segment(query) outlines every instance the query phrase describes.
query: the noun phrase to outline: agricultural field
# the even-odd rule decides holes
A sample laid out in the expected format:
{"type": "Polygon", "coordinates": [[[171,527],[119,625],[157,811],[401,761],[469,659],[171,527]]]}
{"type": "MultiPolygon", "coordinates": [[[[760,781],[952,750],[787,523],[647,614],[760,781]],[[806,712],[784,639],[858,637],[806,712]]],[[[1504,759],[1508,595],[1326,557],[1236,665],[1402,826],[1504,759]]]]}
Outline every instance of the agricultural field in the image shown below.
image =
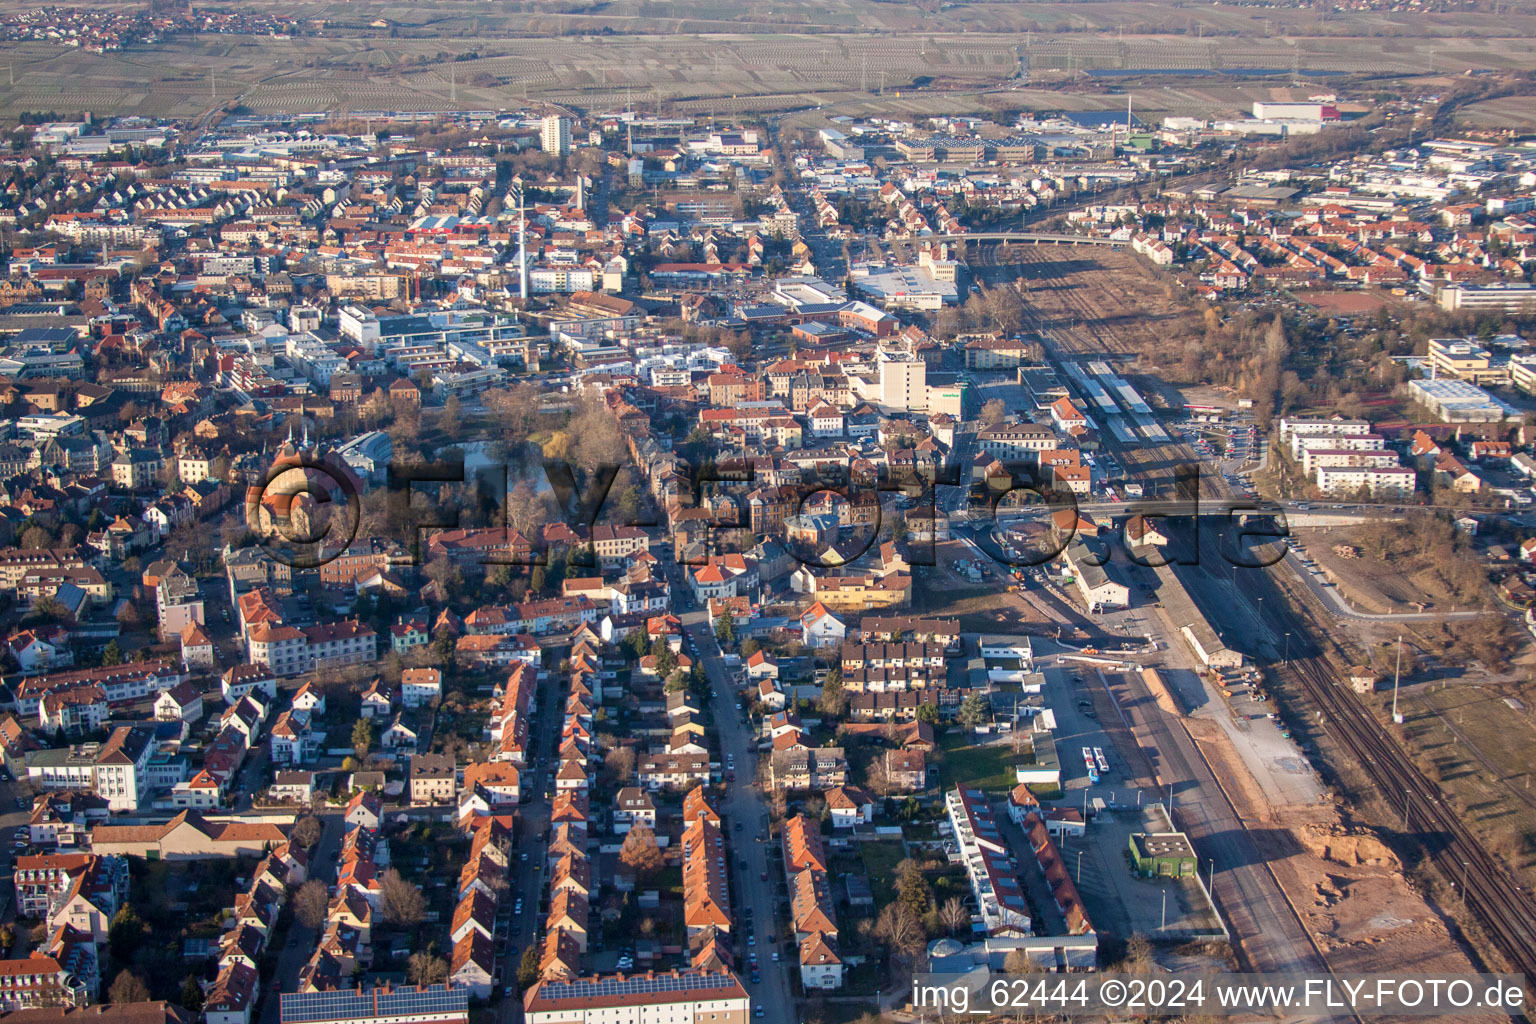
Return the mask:
{"type": "MultiPolygon", "coordinates": [[[[1155,3],[1005,5],[965,3],[932,15],[917,7],[860,0],[751,6],[622,0],[614,3],[570,3],[555,11],[529,3],[317,3],[282,6],[302,23],[292,39],[210,34],[100,55],[46,43],[0,43],[0,115],[32,110],[186,116],[237,103],[259,112],[322,110],[512,108],[528,100],[594,110],[631,104],[697,114],[826,107],[852,115],[877,110],[913,115],[993,108],[1056,110],[1120,109],[1122,86],[1134,87],[1137,111],[1146,115],[1230,115],[1276,90],[1235,84],[1255,69],[1303,74],[1401,77],[1478,68],[1535,68],[1536,15],[1420,15],[1410,26],[1418,38],[1377,36],[1410,28],[1375,14],[1331,15],[1276,9],[1185,8],[1155,3]]],[[[18,3],[0,3],[0,19],[26,8],[18,3]]]]}

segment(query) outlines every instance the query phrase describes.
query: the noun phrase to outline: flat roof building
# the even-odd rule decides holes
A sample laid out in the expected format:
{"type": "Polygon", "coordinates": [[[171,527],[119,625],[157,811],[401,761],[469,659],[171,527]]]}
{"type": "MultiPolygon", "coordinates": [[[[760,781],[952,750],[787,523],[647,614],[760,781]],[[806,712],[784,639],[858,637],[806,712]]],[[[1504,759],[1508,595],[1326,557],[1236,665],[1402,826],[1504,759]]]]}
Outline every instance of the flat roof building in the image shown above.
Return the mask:
{"type": "Polygon", "coordinates": [[[1164,832],[1160,833],[1130,833],[1129,846],[1134,873],[1143,877],[1181,877],[1194,875],[1198,867],[1197,857],[1186,835],[1181,832],[1164,832]]]}

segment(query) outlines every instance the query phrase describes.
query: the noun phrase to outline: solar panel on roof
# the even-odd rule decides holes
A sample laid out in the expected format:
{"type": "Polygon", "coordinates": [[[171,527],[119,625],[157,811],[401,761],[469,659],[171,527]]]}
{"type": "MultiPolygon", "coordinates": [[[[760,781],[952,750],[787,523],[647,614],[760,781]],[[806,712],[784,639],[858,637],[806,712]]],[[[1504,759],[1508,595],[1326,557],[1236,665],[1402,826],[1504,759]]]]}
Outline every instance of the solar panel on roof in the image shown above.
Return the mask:
{"type": "Polygon", "coordinates": [[[344,1021],[350,1019],[434,1013],[467,1013],[469,993],[467,988],[435,985],[423,990],[410,987],[390,989],[358,990],[352,989],[322,992],[282,994],[280,1017],[283,1024],[300,1024],[306,1022],[344,1021]]]}

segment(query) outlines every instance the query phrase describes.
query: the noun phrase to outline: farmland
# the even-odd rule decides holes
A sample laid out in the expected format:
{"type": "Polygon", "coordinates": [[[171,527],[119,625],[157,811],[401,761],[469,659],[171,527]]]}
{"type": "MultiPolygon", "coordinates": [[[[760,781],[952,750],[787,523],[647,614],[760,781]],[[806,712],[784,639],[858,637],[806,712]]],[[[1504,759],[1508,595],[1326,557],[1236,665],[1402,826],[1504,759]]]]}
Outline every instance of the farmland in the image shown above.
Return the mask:
{"type": "MultiPolygon", "coordinates": [[[[765,10],[698,3],[569,4],[556,11],[528,4],[304,4],[282,8],[303,26],[292,39],[204,34],[99,55],[43,42],[0,43],[7,74],[0,76],[0,113],[61,108],[99,113],[189,116],[237,102],[255,111],[502,109],[530,100],[593,110],[634,104],[697,114],[828,107],[855,114],[876,108],[917,115],[991,106],[1056,110],[1118,109],[1124,102],[1118,84],[1134,85],[1137,112],[1212,116],[1235,113],[1272,90],[1239,84],[1258,69],[1280,74],[1388,77],[1536,66],[1527,39],[1536,32],[1536,16],[1421,15],[1410,28],[1420,40],[1378,36],[1405,29],[1376,14],[1336,15],[1324,20],[1304,11],[1166,7],[1162,17],[1152,17],[1153,4],[962,5],[931,16],[916,7],[849,0],[831,5],[788,4],[765,10]]],[[[18,5],[0,5],[0,17],[23,9],[18,5]]]]}

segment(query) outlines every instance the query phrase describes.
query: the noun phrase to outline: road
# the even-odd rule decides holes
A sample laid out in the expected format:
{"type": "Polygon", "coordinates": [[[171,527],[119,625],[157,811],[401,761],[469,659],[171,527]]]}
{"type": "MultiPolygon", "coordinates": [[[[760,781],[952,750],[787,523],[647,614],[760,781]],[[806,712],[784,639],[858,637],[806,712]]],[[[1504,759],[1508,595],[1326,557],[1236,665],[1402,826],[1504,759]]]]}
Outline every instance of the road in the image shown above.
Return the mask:
{"type": "MultiPolygon", "coordinates": [[[[285,944],[278,954],[275,976],[283,992],[297,991],[298,972],[314,953],[319,936],[316,931],[303,925],[295,918],[291,923],[285,944]]],[[[332,808],[318,815],[324,826],[322,838],[311,853],[308,877],[321,880],[329,886],[334,885],[341,842],[345,831],[343,811],[332,808]]],[[[280,998],[277,990],[269,989],[264,995],[258,1020],[262,1024],[278,1024],[280,1017],[280,998]]]]}
{"type": "Polygon", "coordinates": [[[1435,622],[1478,618],[1487,613],[1480,611],[1370,613],[1358,611],[1346,601],[1336,586],[1325,586],[1319,577],[1308,571],[1294,550],[1289,550],[1284,562],[1323,605],[1339,616],[1368,621],[1395,622],[1435,622]]]}
{"type": "Polygon", "coordinates": [[[1201,867],[1206,870],[1214,862],[1213,894],[1233,936],[1241,940],[1240,953],[1245,969],[1262,972],[1306,971],[1327,972],[1329,966],[1306,932],[1246,826],[1229,801],[1212,768],[1199,753],[1186,730],[1161,710],[1134,672],[1124,676],[1131,700],[1120,702],[1120,710],[1147,761],[1152,775],[1136,781],[1166,788],[1170,782],[1176,826],[1185,831],[1201,856],[1201,867]]]}
{"type": "MultiPolygon", "coordinates": [[[[501,970],[503,986],[513,984],[524,950],[540,936],[544,916],[541,911],[548,877],[546,861],[550,822],[554,755],[564,715],[567,682],[556,673],[550,673],[551,678],[540,685],[528,770],[524,774],[522,800],[518,808],[520,834],[512,846],[517,862],[510,866],[511,888],[504,897],[504,910],[513,911],[519,898],[523,900],[523,912],[512,915],[503,953],[501,970]]],[[[546,662],[559,663],[560,651],[546,650],[546,662]]],[[[516,998],[504,1000],[505,1007],[515,1007],[521,1012],[516,998]]]]}
{"type": "Polygon", "coordinates": [[[680,616],[705,667],[714,699],[714,717],[723,757],[734,759],[736,780],[727,784],[727,793],[719,809],[739,867],[733,899],[733,916],[738,933],[739,969],[744,981],[749,977],[748,956],[758,954],[762,982],[747,986],[755,1005],[764,1011],[764,1019],[776,1023],[797,1020],[787,972],[792,960],[798,964],[798,952],[791,953],[790,924],[780,912],[785,905],[777,896],[777,881],[782,875],[782,861],[764,827],[769,811],[761,793],[752,786],[757,774],[754,736],[735,709],[737,700],[734,684],[709,625],[706,612],[700,608],[680,616]],[[744,910],[754,908],[754,920],[750,929],[744,924],[744,910]],[[765,941],[768,934],[775,934],[781,941],[771,945],[765,941]],[[774,950],[781,952],[781,963],[771,961],[774,950]],[[756,937],[755,944],[748,945],[748,934],[756,937]]]}

